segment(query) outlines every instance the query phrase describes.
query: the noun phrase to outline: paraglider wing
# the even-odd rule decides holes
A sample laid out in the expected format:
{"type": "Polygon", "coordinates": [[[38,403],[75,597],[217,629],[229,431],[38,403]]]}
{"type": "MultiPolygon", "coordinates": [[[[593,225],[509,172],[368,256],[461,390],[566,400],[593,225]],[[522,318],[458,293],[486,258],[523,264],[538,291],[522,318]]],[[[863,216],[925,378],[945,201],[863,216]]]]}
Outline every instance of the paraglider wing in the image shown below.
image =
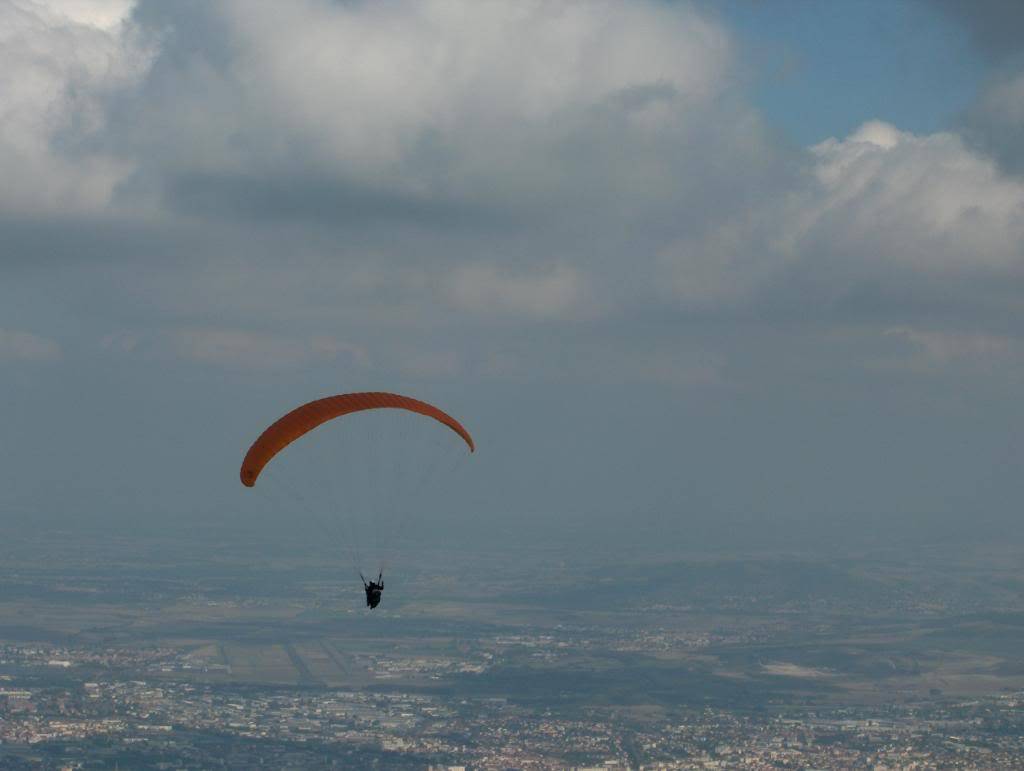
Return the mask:
{"type": "Polygon", "coordinates": [[[293,410],[269,426],[251,446],[245,456],[240,472],[241,483],[248,487],[253,487],[262,470],[276,454],[305,434],[328,421],[355,412],[376,409],[400,409],[420,414],[440,422],[460,436],[472,452],[476,450],[472,437],[456,419],[430,404],[413,398],[385,392],[364,392],[338,395],[315,400],[293,410]]]}

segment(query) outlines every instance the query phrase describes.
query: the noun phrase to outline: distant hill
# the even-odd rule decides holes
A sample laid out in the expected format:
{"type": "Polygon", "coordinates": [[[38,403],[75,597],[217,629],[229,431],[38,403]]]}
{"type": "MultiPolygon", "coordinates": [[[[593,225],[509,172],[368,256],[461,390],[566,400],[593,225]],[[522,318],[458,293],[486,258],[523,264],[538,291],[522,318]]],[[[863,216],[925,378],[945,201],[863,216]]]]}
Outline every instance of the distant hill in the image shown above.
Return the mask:
{"type": "Polygon", "coordinates": [[[756,610],[796,603],[870,601],[872,605],[896,600],[905,595],[907,590],[893,582],[866,575],[852,568],[829,562],[777,559],[748,560],[685,561],[633,567],[611,567],[595,570],[549,589],[511,593],[504,596],[503,600],[581,609],[620,608],[625,605],[649,606],[659,604],[711,609],[726,606],[756,610]]]}

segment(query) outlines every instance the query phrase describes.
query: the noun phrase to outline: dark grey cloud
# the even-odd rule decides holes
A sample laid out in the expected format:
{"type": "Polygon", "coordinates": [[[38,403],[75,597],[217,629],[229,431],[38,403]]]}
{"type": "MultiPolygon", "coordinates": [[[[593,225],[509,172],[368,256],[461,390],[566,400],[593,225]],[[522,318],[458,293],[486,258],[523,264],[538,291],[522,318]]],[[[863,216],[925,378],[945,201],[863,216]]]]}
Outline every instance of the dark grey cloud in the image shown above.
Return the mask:
{"type": "Polygon", "coordinates": [[[980,151],[992,156],[1005,172],[1019,176],[1024,173],[1024,37],[1019,32],[1024,25],[1024,5],[1013,0],[932,0],[933,5],[968,32],[976,51],[990,63],[990,73],[986,85],[962,118],[960,129],[968,140],[980,151]]]}
{"type": "Polygon", "coordinates": [[[966,29],[978,51],[990,59],[999,60],[1024,54],[1024,43],[1019,32],[1024,22],[1024,7],[1015,0],[924,0],[929,4],[937,8],[966,29]]]}
{"type": "Polygon", "coordinates": [[[162,181],[160,199],[168,207],[189,216],[207,218],[230,218],[242,221],[264,222],[271,220],[318,222],[344,228],[394,222],[441,229],[505,229],[522,225],[523,216],[498,207],[462,199],[447,201],[438,196],[419,196],[393,189],[375,190],[367,185],[358,186],[342,178],[321,176],[315,170],[305,174],[272,173],[263,175],[231,174],[167,174],[162,181]]]}
{"type": "Polygon", "coordinates": [[[1024,67],[1016,69],[1010,69],[993,76],[975,103],[969,108],[964,116],[961,129],[973,146],[993,157],[1004,171],[1018,177],[1024,176],[1024,67]]]}

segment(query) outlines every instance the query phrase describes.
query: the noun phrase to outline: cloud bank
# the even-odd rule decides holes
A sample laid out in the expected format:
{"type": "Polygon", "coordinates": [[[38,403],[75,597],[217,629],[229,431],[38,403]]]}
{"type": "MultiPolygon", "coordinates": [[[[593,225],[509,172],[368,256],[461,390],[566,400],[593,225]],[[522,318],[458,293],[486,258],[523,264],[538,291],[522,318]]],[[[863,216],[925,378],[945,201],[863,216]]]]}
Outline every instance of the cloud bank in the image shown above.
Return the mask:
{"type": "Polygon", "coordinates": [[[0,175],[0,222],[9,235],[0,302],[0,357],[21,367],[44,359],[100,383],[111,374],[144,381],[158,371],[231,383],[256,372],[260,383],[320,390],[335,382],[456,388],[514,383],[519,395],[560,384],[582,405],[587,388],[662,388],[649,404],[657,416],[694,394],[727,401],[775,388],[781,399],[829,401],[843,388],[894,388],[907,376],[928,388],[990,373],[985,387],[996,391],[1020,380],[1024,269],[1023,88],[1012,45],[979,26],[973,33],[1000,64],[962,123],[936,134],[914,134],[870,115],[852,133],[796,148],[767,124],[751,97],[741,45],[722,20],[689,3],[410,0],[141,2],[3,0],[0,4],[0,175]]]}

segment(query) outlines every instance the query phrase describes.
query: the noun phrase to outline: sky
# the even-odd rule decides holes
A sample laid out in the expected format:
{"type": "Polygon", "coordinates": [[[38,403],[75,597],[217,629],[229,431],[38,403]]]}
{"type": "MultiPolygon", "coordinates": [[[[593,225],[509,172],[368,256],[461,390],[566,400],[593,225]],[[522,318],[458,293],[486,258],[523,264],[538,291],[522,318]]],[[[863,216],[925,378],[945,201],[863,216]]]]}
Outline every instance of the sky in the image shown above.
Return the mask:
{"type": "Polygon", "coordinates": [[[438,522],[475,524],[484,538],[498,523],[522,539],[620,537],[624,527],[699,549],[703,538],[797,541],[808,532],[833,543],[890,531],[912,541],[946,534],[1020,538],[1024,351],[1024,80],[1024,4],[991,0],[804,2],[337,0],[254,1],[0,0],[0,416],[0,511],[6,526],[59,522],[144,528],[246,520],[251,503],[236,477],[244,450],[266,424],[306,399],[355,390],[393,390],[436,402],[470,427],[479,448],[438,522]]]}

